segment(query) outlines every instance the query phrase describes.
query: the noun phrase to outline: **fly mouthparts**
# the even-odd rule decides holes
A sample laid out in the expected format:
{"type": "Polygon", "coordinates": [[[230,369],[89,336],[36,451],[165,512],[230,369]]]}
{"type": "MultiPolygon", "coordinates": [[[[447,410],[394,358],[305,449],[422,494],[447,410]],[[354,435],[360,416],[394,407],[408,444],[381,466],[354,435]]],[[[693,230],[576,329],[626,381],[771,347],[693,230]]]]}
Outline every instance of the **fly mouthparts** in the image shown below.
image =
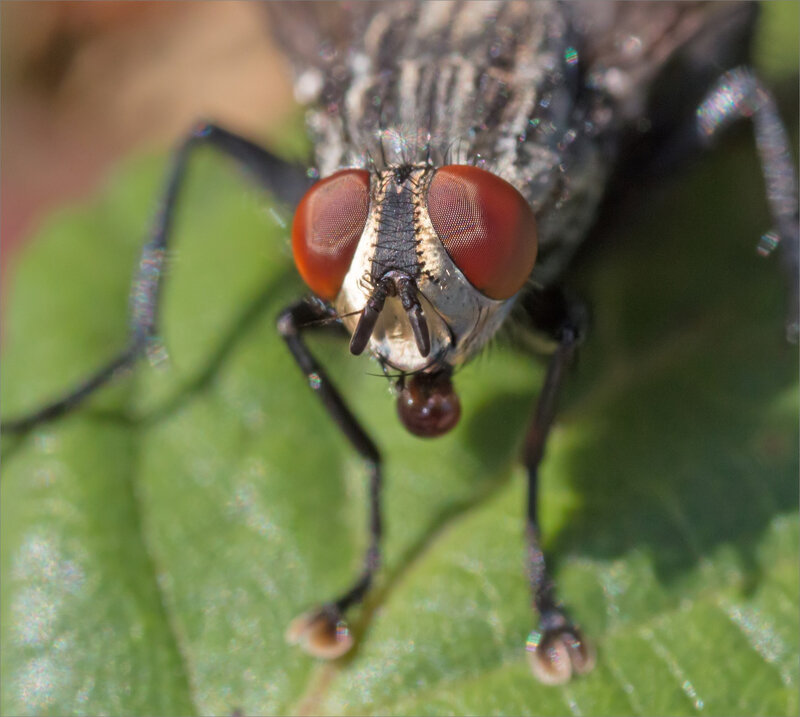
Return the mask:
{"type": "Polygon", "coordinates": [[[419,353],[423,357],[428,357],[431,347],[429,329],[418,298],[415,281],[405,273],[397,271],[390,271],[383,276],[371,294],[362,312],[350,342],[350,350],[353,355],[360,355],[365,348],[372,334],[387,296],[399,296],[408,317],[419,353]]]}

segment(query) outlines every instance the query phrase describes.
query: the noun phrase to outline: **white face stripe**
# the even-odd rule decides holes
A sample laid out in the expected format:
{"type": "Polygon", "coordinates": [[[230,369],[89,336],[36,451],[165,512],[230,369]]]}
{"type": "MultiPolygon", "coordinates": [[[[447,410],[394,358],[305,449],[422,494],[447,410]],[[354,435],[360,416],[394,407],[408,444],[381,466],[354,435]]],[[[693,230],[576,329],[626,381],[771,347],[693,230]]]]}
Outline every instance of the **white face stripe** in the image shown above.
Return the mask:
{"type": "MultiPolygon", "coordinates": [[[[369,342],[368,349],[379,361],[401,371],[412,372],[461,364],[474,354],[491,338],[510,311],[515,297],[502,301],[490,299],[473,287],[451,259],[435,231],[428,213],[425,200],[428,186],[435,170],[428,165],[414,165],[408,181],[417,186],[414,201],[414,231],[418,264],[415,278],[423,311],[430,332],[431,349],[428,357],[422,357],[418,351],[407,315],[397,297],[388,297],[369,342]]],[[[377,277],[373,277],[373,260],[378,250],[382,205],[390,178],[399,168],[395,167],[372,174],[370,213],[342,288],[334,303],[351,335],[358,323],[359,315],[371,294],[377,277]]]]}

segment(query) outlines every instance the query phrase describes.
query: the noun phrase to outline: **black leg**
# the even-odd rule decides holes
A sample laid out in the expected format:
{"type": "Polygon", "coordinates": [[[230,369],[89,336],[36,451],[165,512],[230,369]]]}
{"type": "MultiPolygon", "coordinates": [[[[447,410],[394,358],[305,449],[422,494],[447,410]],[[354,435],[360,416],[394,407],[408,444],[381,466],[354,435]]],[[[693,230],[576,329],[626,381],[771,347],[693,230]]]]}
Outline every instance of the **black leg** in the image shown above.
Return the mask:
{"type": "Polygon", "coordinates": [[[288,628],[286,638],[292,644],[298,644],[313,656],[331,659],[341,656],[352,646],[353,640],[343,616],[348,608],[362,601],[368,590],[380,563],[380,542],[382,531],[380,503],[382,483],[381,460],[377,448],[345,404],[340,394],[301,338],[301,331],[324,325],[333,318],[333,314],[319,301],[301,301],[292,305],[282,312],[278,320],[278,330],[310,385],[317,394],[331,417],[366,463],[369,477],[369,543],[364,556],[364,565],[361,573],[351,586],[342,595],[295,619],[288,628]]]}
{"type": "Polygon", "coordinates": [[[130,367],[145,351],[155,336],[160,295],[174,212],[192,151],[202,146],[211,146],[232,158],[251,173],[259,183],[281,200],[297,203],[310,183],[303,169],[280,159],[253,143],[212,124],[203,123],[196,126],[175,152],[163,195],[155,217],[150,240],[143,248],[130,296],[130,330],[128,346],[104,366],[75,388],[62,397],[27,415],[2,422],[2,430],[10,432],[25,432],[40,424],[57,418],[77,407],[96,390],[106,384],[120,371],[130,367]]]}
{"type": "Polygon", "coordinates": [[[554,421],[559,393],[567,370],[573,361],[579,341],[580,319],[582,313],[577,306],[570,308],[560,291],[541,292],[538,301],[528,303],[536,308],[536,313],[531,312],[531,317],[538,322],[546,318],[545,325],[538,325],[552,333],[559,344],[550,359],[546,375],[526,438],[524,450],[524,461],[528,475],[528,497],[526,517],[526,531],[529,577],[533,607],[540,617],[539,627],[529,635],[527,647],[531,668],[537,679],[546,684],[561,684],[567,682],[574,673],[580,674],[590,671],[594,664],[594,653],[559,604],[554,583],[547,570],[546,561],[540,543],[537,506],[539,469],[543,458],[547,439],[554,421]],[[559,327],[555,328],[552,322],[558,312],[562,316],[559,327]]]}
{"type": "Polygon", "coordinates": [[[139,347],[131,346],[121,353],[106,365],[88,378],[62,398],[46,405],[27,415],[17,418],[3,421],[0,425],[0,430],[12,433],[23,433],[39,425],[55,419],[69,412],[80,404],[96,390],[114,378],[117,373],[131,366],[139,356],[139,347]]]}

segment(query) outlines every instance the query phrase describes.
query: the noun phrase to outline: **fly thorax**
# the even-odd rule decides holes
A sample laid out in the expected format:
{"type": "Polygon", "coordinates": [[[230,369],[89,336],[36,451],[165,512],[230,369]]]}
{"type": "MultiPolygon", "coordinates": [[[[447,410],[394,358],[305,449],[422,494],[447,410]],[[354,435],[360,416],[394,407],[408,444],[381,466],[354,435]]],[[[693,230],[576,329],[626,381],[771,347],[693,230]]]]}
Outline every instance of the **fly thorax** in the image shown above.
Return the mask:
{"type": "Polygon", "coordinates": [[[488,298],[474,287],[453,261],[435,229],[428,210],[428,189],[437,169],[428,165],[405,165],[392,167],[372,175],[369,217],[334,305],[350,333],[355,331],[361,313],[385,277],[394,274],[407,276],[416,284],[416,293],[430,337],[430,350],[425,357],[419,352],[407,311],[399,295],[392,293],[386,297],[369,340],[368,349],[380,362],[401,371],[412,372],[460,364],[480,349],[495,332],[509,313],[514,298],[502,300],[488,298]]]}

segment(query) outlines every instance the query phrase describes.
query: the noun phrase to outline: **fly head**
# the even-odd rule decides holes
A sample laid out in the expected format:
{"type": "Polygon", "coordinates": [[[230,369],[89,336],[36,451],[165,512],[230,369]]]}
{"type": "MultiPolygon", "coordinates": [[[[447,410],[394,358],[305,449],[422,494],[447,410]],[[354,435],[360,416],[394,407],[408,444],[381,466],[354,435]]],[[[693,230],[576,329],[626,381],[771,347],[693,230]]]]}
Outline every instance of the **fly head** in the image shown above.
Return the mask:
{"type": "Polygon", "coordinates": [[[381,170],[345,169],[315,184],[298,206],[292,233],[294,256],[299,271],[311,289],[333,305],[352,337],[350,347],[355,355],[368,349],[384,369],[398,370],[398,412],[405,426],[415,435],[440,435],[455,426],[461,411],[451,380],[452,371],[484,346],[503,322],[534,267],[537,249],[536,220],[527,202],[511,184],[483,169],[468,165],[450,165],[438,168],[422,163],[391,166],[381,170]]]}

